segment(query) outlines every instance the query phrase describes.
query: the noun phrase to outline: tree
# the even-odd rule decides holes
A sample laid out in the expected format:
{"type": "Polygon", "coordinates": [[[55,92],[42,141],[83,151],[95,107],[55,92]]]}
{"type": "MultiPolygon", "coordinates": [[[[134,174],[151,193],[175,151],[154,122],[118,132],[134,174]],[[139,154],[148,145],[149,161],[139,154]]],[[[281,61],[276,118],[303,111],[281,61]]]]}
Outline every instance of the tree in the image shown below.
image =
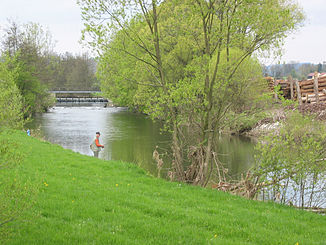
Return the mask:
{"type": "Polygon", "coordinates": [[[94,64],[94,60],[88,57],[86,53],[81,56],[71,56],[67,63],[69,65],[63,69],[67,70],[66,71],[66,83],[64,87],[67,89],[72,90],[88,90],[93,89],[94,86],[96,82],[95,76],[95,72],[92,67],[94,64]]]}
{"type": "Polygon", "coordinates": [[[55,54],[51,55],[49,65],[49,69],[51,81],[52,82],[48,84],[48,88],[52,90],[92,90],[97,89],[97,81],[95,76],[96,64],[95,60],[89,57],[87,53],[80,55],[74,55],[70,53],[66,52],[65,54],[59,55],[55,54]]]}
{"type": "MultiPolygon", "coordinates": [[[[17,214],[21,211],[21,203],[25,202],[24,197],[26,197],[20,194],[26,190],[13,178],[6,173],[10,172],[8,168],[12,168],[22,160],[20,153],[16,152],[15,147],[16,142],[9,142],[4,137],[0,141],[0,179],[1,177],[0,187],[0,242],[4,242],[9,232],[5,225],[13,220],[17,214]]],[[[1,57],[0,66],[0,134],[3,134],[6,130],[13,129],[22,129],[24,124],[23,113],[22,114],[23,108],[22,97],[19,90],[16,85],[14,80],[15,76],[14,72],[8,69],[8,61],[9,57],[1,57]]]]}
{"type": "Polygon", "coordinates": [[[8,53],[8,54],[10,57],[14,55],[18,50],[19,49],[19,45],[22,41],[23,37],[23,35],[21,32],[21,30],[16,22],[9,20],[9,22],[8,27],[4,30],[5,32],[5,36],[2,42],[3,51],[8,53]]]}
{"type": "Polygon", "coordinates": [[[11,62],[8,67],[15,72],[15,82],[20,91],[23,98],[25,117],[33,116],[37,112],[42,112],[52,105],[53,101],[47,92],[47,85],[51,79],[49,75],[47,57],[48,59],[52,47],[52,43],[49,32],[44,30],[39,24],[31,23],[25,25],[21,28],[16,22],[9,22],[10,26],[6,30],[6,34],[3,40],[3,45],[4,53],[7,53],[10,58],[11,62]]]}
{"type": "MultiPolygon", "coordinates": [[[[16,85],[14,80],[15,76],[13,72],[8,69],[8,57],[2,57],[2,62],[0,62],[0,127],[2,131],[5,128],[10,128],[21,129],[24,123],[23,116],[23,100],[19,90],[16,85]]],[[[0,166],[1,169],[1,163],[0,166]]]]}
{"type": "MultiPolygon", "coordinates": [[[[130,88],[134,89],[124,97],[133,96],[132,102],[154,118],[163,119],[167,127],[172,131],[173,169],[171,176],[175,179],[205,186],[212,170],[215,139],[219,131],[225,127],[230,120],[228,112],[237,107],[240,98],[246,95],[249,88],[258,80],[256,75],[251,76],[250,71],[257,63],[253,55],[259,51],[264,51],[279,47],[283,39],[302,22],[303,16],[300,10],[292,1],[278,0],[254,0],[250,1],[228,0],[215,1],[188,0],[180,1],[172,0],[163,2],[155,0],[131,1],[93,1],[79,0],[82,11],[82,15],[85,22],[84,38],[88,38],[88,43],[99,51],[106,54],[101,66],[102,71],[111,66],[110,76],[120,77],[119,81],[134,75],[133,79],[119,84],[110,80],[114,84],[113,89],[124,92],[130,88]],[[131,64],[132,59],[134,63],[129,70],[114,65],[110,57],[117,57],[120,51],[119,63],[131,64]],[[191,130],[191,134],[185,134],[186,130],[191,130]]],[[[111,94],[119,94],[109,89],[111,94]]]]}

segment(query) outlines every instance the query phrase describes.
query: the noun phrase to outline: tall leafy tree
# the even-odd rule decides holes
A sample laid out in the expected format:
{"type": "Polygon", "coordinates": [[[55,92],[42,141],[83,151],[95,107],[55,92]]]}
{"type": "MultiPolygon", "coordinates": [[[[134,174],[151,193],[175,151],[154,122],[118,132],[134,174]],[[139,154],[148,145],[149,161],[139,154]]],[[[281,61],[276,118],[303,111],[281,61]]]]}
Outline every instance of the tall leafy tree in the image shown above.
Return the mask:
{"type": "Polygon", "coordinates": [[[19,129],[23,127],[23,102],[22,97],[18,88],[15,83],[15,71],[11,71],[8,67],[8,57],[2,57],[2,62],[0,62],[0,129],[8,128],[12,128],[19,129]]]}
{"type": "Polygon", "coordinates": [[[140,109],[156,118],[164,119],[173,136],[173,170],[171,176],[176,179],[206,186],[216,157],[214,151],[218,132],[234,119],[230,112],[236,110],[239,105],[243,105],[243,98],[251,93],[254,83],[258,82],[258,64],[254,54],[260,51],[267,51],[280,46],[286,35],[297,28],[303,20],[303,15],[299,7],[290,0],[198,0],[168,1],[146,0],[107,1],[101,0],[94,1],[80,0],[79,3],[82,9],[82,15],[85,22],[84,38],[102,54],[100,69],[100,76],[104,80],[103,87],[117,99],[121,93],[122,102],[137,105],[140,109]]]}

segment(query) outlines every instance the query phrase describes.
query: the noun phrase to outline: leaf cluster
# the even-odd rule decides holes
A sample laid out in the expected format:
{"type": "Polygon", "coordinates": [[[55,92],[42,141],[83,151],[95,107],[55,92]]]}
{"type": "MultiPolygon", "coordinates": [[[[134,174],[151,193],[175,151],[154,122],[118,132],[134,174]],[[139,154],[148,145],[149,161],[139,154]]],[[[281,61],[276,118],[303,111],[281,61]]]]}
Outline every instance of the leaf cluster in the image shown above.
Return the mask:
{"type": "Polygon", "coordinates": [[[258,81],[257,76],[260,72],[255,58],[243,65],[245,59],[256,50],[264,50],[278,45],[288,32],[296,28],[303,18],[302,14],[296,6],[290,2],[274,0],[272,1],[248,1],[242,2],[230,1],[225,5],[211,2],[212,8],[206,2],[180,1],[166,1],[159,6],[159,37],[165,77],[169,84],[161,84],[155,60],[153,37],[150,29],[147,24],[151,21],[152,13],[150,9],[150,2],[140,1],[138,5],[130,1],[115,1],[111,3],[101,1],[91,4],[86,1],[79,1],[82,8],[86,27],[84,31],[103,40],[93,44],[101,50],[100,67],[98,75],[102,82],[102,88],[107,92],[108,97],[124,105],[135,106],[146,109],[148,113],[166,110],[156,108],[168,103],[194,105],[201,103],[197,109],[203,109],[207,104],[205,86],[205,74],[208,69],[213,79],[218,52],[222,51],[221,63],[217,70],[217,83],[213,86],[216,109],[227,98],[238,102],[246,97],[241,92],[251,95],[247,90],[248,84],[258,81]],[[212,15],[211,20],[215,22],[209,31],[209,40],[212,50],[209,56],[203,54],[205,48],[205,40],[201,25],[204,12],[210,15],[211,8],[217,12],[216,16],[212,15]],[[147,11],[148,16],[139,13],[143,3],[147,11]],[[132,11],[128,14],[121,7],[129,7],[132,11]],[[160,100],[152,97],[163,96],[160,100]],[[219,14],[227,15],[224,19],[219,14]],[[111,31],[113,24],[116,31],[111,31]],[[163,95],[161,88],[165,86],[163,95]],[[244,78],[244,72],[249,73],[244,78]],[[186,90],[181,93],[181,88],[186,90]],[[217,47],[219,41],[221,46],[217,47]]]}

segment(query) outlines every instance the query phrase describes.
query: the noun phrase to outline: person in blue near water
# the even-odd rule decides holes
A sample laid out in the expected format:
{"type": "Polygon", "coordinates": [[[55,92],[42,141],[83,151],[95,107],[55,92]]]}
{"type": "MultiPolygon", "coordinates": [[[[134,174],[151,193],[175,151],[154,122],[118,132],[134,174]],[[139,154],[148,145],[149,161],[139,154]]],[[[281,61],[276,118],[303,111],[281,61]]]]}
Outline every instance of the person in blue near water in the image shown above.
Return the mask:
{"type": "Polygon", "coordinates": [[[30,136],[31,136],[30,131],[31,130],[27,129],[27,135],[30,136]]]}
{"type": "Polygon", "coordinates": [[[96,137],[90,146],[90,147],[94,154],[94,157],[98,158],[99,154],[99,152],[100,152],[103,147],[104,149],[104,145],[101,145],[99,141],[100,133],[101,132],[96,132],[96,137]]]}

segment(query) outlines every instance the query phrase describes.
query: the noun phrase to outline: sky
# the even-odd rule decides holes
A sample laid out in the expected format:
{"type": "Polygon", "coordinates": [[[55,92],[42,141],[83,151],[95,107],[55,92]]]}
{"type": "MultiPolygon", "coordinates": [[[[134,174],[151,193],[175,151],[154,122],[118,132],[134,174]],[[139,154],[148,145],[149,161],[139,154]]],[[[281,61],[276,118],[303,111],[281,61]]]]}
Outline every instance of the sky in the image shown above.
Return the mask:
{"type": "Polygon", "coordinates": [[[83,25],[81,17],[80,9],[75,0],[0,0],[0,28],[8,27],[8,18],[22,24],[32,22],[41,24],[43,27],[48,28],[52,35],[54,40],[56,40],[56,45],[54,50],[59,53],[69,52],[75,54],[80,54],[83,52],[87,51],[79,42],[83,25]]]}
{"type": "Polygon", "coordinates": [[[296,0],[302,8],[306,16],[306,20],[303,27],[298,31],[292,35],[288,37],[285,41],[284,50],[284,54],[281,62],[285,61],[287,63],[293,61],[305,62],[316,63],[314,64],[321,63],[326,60],[326,0],[296,0]]]}
{"type": "MultiPolygon", "coordinates": [[[[82,46],[79,42],[83,25],[81,18],[79,6],[77,5],[76,0],[0,0],[0,28],[5,28],[8,24],[8,19],[12,19],[21,24],[29,22],[36,22],[49,29],[53,37],[56,41],[55,51],[59,53],[69,52],[75,54],[80,54],[89,50],[82,46]]],[[[285,41],[283,57],[279,60],[262,60],[267,65],[279,62],[286,62],[287,63],[292,61],[299,62],[321,63],[326,60],[326,0],[296,0],[303,9],[307,18],[304,26],[294,34],[288,37],[285,41]]]]}

